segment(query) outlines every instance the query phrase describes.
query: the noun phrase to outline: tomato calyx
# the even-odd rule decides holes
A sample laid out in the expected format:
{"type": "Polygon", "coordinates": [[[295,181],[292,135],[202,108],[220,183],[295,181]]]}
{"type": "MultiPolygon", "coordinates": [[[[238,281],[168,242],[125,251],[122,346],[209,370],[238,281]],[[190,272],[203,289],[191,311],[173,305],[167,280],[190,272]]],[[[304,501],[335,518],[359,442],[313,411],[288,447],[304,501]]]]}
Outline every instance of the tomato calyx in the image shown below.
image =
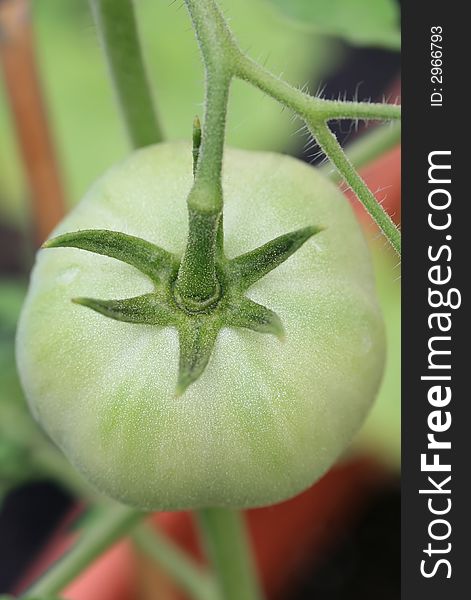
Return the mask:
{"type": "Polygon", "coordinates": [[[218,286],[216,295],[204,304],[195,302],[194,308],[180,301],[175,285],[180,265],[179,258],[149,241],[120,232],[105,230],[85,230],[63,234],[46,242],[43,248],[75,248],[111,257],[131,265],[150,278],[154,284],[154,291],[131,298],[103,300],[92,298],[73,298],[73,302],[91,309],[109,318],[130,323],[174,327],[178,331],[180,354],[176,395],[180,395],[201,376],[207,366],[220,330],[225,327],[247,328],[260,333],[272,334],[283,340],[284,333],[282,322],[278,315],[266,307],[251,300],[245,295],[250,286],[283,263],[309,239],[323,229],[317,227],[306,227],[278,237],[255,249],[232,259],[227,259],[222,250],[218,253],[216,269],[218,286]]]}

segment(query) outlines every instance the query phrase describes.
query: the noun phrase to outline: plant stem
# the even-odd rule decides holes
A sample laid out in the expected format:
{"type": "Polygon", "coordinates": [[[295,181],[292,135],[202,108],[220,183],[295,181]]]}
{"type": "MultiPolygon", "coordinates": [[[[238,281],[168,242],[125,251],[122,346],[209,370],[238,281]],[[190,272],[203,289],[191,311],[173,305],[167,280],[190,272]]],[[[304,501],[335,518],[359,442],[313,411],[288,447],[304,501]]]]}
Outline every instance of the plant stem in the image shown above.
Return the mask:
{"type": "Polygon", "coordinates": [[[133,0],[90,0],[92,11],[107,61],[123,117],[132,145],[137,148],[160,142],[163,138],[163,133],[153,106],[153,102],[147,79],[138,35],[136,19],[134,13],[133,0]]]}
{"type": "MultiPolygon", "coordinates": [[[[344,150],[351,164],[357,169],[364,166],[394,147],[400,142],[401,132],[401,128],[399,123],[394,123],[376,127],[370,131],[362,134],[354,141],[346,146],[344,150]]],[[[329,174],[331,166],[328,164],[319,168],[333,181],[337,182],[342,179],[337,170],[329,174]]]]}
{"type": "Polygon", "coordinates": [[[199,152],[194,184],[188,197],[189,229],[186,249],[181,262],[176,284],[176,288],[181,302],[191,310],[196,310],[215,301],[220,293],[216,273],[216,259],[217,235],[222,214],[223,202],[222,186],[221,182],[222,158],[224,143],[225,118],[229,89],[229,79],[207,72],[205,119],[202,134],[201,146],[199,152]]]}
{"type": "Polygon", "coordinates": [[[197,600],[216,600],[217,596],[214,582],[211,577],[195,564],[190,559],[182,550],[164,536],[146,525],[142,524],[136,528],[133,538],[138,548],[151,558],[171,576],[176,583],[193,598],[197,600]]]}
{"type": "Polygon", "coordinates": [[[298,114],[303,120],[322,122],[333,119],[395,120],[401,118],[401,107],[394,104],[359,102],[351,102],[328,100],[312,96],[292,86],[240,52],[235,63],[235,75],[255,86],[298,114]]]}
{"type": "Polygon", "coordinates": [[[227,69],[231,69],[231,65],[233,58],[238,52],[237,46],[230,30],[217,4],[214,0],[184,0],[188,11],[192,20],[193,25],[200,47],[205,65],[209,69],[223,66],[227,69]]]}
{"type": "Polygon", "coordinates": [[[109,547],[133,528],[145,514],[117,504],[115,505],[107,505],[105,514],[101,515],[101,519],[93,519],[82,531],[81,536],[71,550],[66,554],[38,581],[22,596],[23,598],[32,597],[47,597],[57,595],[91,563],[109,547]]]}
{"type": "Polygon", "coordinates": [[[312,133],[320,146],[325,153],[330,159],[342,177],[350,186],[367,211],[383,232],[400,257],[401,254],[401,235],[398,229],[390,217],[377,201],[373,194],[351,163],[343,151],[334,134],[332,133],[327,124],[312,125],[312,133]]]}
{"type": "Polygon", "coordinates": [[[221,597],[225,600],[257,600],[261,598],[261,593],[257,582],[255,567],[253,563],[243,516],[241,512],[217,508],[200,510],[196,513],[196,517],[208,557],[214,568],[221,597]]]}
{"type": "Polygon", "coordinates": [[[217,241],[221,221],[223,205],[223,196],[221,180],[227,106],[232,72],[233,43],[224,21],[216,5],[210,0],[185,0],[196,31],[205,67],[206,80],[205,115],[201,141],[193,186],[188,197],[189,229],[186,249],[180,266],[175,289],[178,302],[193,312],[203,309],[218,299],[220,291],[216,273],[217,241]]]}
{"type": "Polygon", "coordinates": [[[396,105],[371,103],[331,101],[313,97],[291,86],[262,67],[239,51],[235,69],[235,75],[254,85],[292,110],[305,121],[314,137],[340,174],[350,186],[399,255],[401,251],[401,234],[389,216],[384,210],[345,154],[327,125],[328,121],[334,119],[345,119],[386,120],[401,119],[401,107],[396,105]]]}

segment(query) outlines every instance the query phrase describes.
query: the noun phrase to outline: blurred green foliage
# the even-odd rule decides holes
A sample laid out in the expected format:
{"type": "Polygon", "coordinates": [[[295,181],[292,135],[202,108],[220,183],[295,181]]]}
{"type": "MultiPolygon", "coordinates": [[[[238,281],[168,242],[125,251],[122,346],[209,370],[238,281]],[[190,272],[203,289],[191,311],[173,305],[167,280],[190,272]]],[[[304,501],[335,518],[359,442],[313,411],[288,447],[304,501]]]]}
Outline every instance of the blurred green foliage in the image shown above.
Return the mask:
{"type": "Polygon", "coordinates": [[[366,46],[377,46],[396,50],[400,48],[400,31],[399,6],[396,0],[269,0],[284,14],[298,23],[301,27],[311,29],[317,32],[340,37],[351,43],[366,46]]]}
{"type": "Polygon", "coordinates": [[[29,449],[27,443],[36,428],[27,410],[16,372],[14,356],[14,338],[17,319],[25,291],[23,286],[13,282],[0,282],[0,504],[4,495],[14,486],[30,478],[33,474],[28,459],[29,449]]]}

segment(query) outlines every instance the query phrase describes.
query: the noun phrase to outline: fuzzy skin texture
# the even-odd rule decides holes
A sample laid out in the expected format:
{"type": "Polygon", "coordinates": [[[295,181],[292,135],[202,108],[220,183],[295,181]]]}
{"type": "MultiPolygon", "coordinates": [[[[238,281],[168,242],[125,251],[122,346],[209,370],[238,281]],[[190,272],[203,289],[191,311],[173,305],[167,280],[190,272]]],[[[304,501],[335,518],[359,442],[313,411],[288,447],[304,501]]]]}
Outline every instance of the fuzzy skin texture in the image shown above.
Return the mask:
{"type": "MultiPolygon", "coordinates": [[[[17,333],[17,362],[23,386],[33,415],[70,460],[100,491],[123,502],[143,509],[172,510],[206,507],[248,507],[272,504],[297,494],[315,482],[339,457],[363,422],[378,389],[384,364],[385,346],[382,319],[375,295],[373,276],[367,247],[349,204],[338,189],[310,166],[288,156],[226,149],[223,168],[225,247],[227,257],[234,257],[284,233],[308,225],[322,225],[326,229],[308,240],[293,256],[250,288],[247,296],[277,312],[284,324],[286,341],[244,329],[222,329],[209,363],[203,375],[181,397],[175,398],[178,358],[177,332],[171,328],[119,322],[72,303],[71,297],[124,298],[152,291],[153,283],[139,271],[117,260],[72,248],[39,250],[17,333]]],[[[191,148],[185,143],[165,143],[139,150],[106,173],[52,234],[92,228],[120,231],[147,239],[181,256],[187,233],[186,197],[192,184],[191,148]]]]}

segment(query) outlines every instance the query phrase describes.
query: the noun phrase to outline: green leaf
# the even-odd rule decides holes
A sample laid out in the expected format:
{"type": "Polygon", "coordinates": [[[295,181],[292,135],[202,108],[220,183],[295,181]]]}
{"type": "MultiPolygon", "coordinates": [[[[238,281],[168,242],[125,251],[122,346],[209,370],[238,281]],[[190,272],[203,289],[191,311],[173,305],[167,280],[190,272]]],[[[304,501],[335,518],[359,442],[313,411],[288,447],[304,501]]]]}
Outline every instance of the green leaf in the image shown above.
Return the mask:
{"type": "Polygon", "coordinates": [[[270,0],[284,15],[317,32],[342,38],[350,43],[367,46],[379,46],[396,50],[400,49],[399,7],[396,0],[270,0]]]}

